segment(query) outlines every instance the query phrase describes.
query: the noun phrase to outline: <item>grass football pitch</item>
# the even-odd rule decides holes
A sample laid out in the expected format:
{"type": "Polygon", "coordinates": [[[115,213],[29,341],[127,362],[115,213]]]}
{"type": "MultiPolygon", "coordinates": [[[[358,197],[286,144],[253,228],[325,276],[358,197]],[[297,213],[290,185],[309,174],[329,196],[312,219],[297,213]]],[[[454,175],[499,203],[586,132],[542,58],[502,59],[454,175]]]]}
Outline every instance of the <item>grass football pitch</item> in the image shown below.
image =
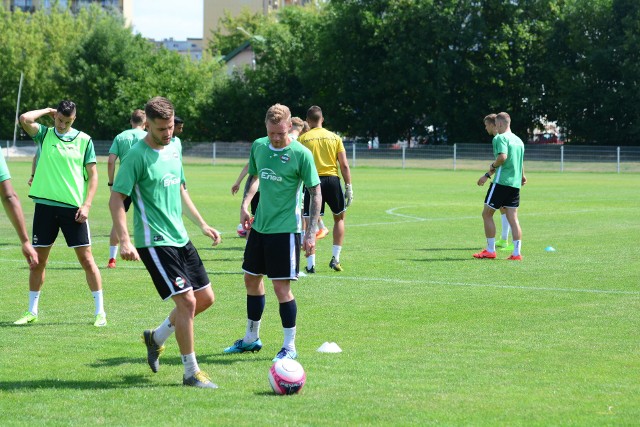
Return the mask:
{"type": "MultiPolygon", "coordinates": [[[[229,191],[242,165],[186,165],[189,193],[208,222],[223,233],[223,243],[215,248],[185,217],[185,223],[211,277],[216,297],[215,306],[195,319],[195,341],[199,364],[221,388],[214,391],[182,387],[183,370],[174,338],[170,338],[157,375],[148,369],[141,331],[158,326],[174,305],[161,302],[142,263],[119,262],[115,270],[106,270],[110,224],[105,161],[100,162],[100,188],[90,213],[94,256],[101,269],[108,320],[107,328],[93,328],[93,302],[80,267],[61,234],[52,250],[40,302],[40,322],[20,328],[12,324],[28,307],[28,271],[9,220],[0,220],[0,425],[481,425],[538,426],[637,425],[640,414],[640,174],[573,173],[531,173],[521,195],[520,221],[523,231],[522,262],[506,261],[509,252],[500,252],[497,260],[475,260],[471,255],[485,245],[480,213],[486,189],[474,184],[483,171],[457,171],[368,168],[352,168],[355,198],[347,216],[346,240],[341,257],[344,273],[330,271],[331,236],[318,243],[317,274],[300,279],[292,288],[298,304],[297,341],[299,360],[307,372],[307,382],[300,396],[274,396],[266,374],[283,340],[277,301],[267,281],[267,304],[261,328],[264,349],[256,354],[222,355],[222,349],[245,334],[245,294],[241,271],[244,241],[236,236],[240,198],[229,191]],[[323,342],[336,342],[344,352],[333,354],[316,352],[323,342]]],[[[8,163],[31,231],[33,205],[26,195],[30,162],[8,163]]]]}

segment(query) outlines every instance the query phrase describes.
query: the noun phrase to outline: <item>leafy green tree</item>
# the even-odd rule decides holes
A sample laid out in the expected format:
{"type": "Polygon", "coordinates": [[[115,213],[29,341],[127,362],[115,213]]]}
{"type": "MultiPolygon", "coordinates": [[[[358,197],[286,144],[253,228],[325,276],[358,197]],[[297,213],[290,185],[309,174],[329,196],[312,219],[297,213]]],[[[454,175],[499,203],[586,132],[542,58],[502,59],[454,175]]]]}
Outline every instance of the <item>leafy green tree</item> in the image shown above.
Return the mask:
{"type": "Polygon", "coordinates": [[[92,15],[89,10],[82,11],[80,20],[67,11],[54,8],[49,12],[39,11],[31,14],[20,11],[10,12],[0,6],[0,31],[3,40],[0,44],[0,85],[3,89],[0,93],[0,109],[6,113],[0,116],[0,138],[6,139],[12,138],[13,134],[16,104],[20,77],[20,72],[24,73],[24,80],[21,98],[21,111],[48,106],[55,106],[60,100],[69,97],[63,86],[70,76],[68,66],[71,53],[80,42],[90,23],[89,19],[92,15]]]}

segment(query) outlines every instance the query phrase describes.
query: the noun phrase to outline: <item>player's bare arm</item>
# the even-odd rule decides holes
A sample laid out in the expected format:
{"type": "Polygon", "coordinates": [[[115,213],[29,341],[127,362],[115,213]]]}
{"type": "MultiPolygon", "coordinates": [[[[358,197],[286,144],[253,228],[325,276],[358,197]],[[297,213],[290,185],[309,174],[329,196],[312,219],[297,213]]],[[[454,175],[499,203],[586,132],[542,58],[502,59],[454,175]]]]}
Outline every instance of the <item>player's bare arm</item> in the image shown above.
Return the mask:
{"type": "Polygon", "coordinates": [[[110,153],[108,159],[107,163],[108,183],[113,184],[115,175],[115,164],[118,157],[114,154],[110,153]]]}
{"type": "Polygon", "coordinates": [[[20,123],[22,127],[28,135],[32,137],[38,133],[39,127],[37,120],[44,116],[48,115],[53,118],[57,110],[54,108],[45,108],[43,109],[30,111],[21,115],[19,119],[20,123]]]}
{"type": "Polygon", "coordinates": [[[316,186],[308,188],[308,192],[310,196],[309,211],[309,219],[307,222],[307,228],[305,234],[305,239],[303,245],[307,257],[315,253],[316,233],[318,230],[318,220],[320,215],[321,203],[322,201],[320,189],[320,185],[316,185],[316,186]]]}
{"type": "Polygon", "coordinates": [[[243,195],[243,199],[241,204],[240,215],[240,222],[247,231],[250,227],[250,222],[251,216],[248,209],[250,203],[258,189],[259,183],[258,177],[253,175],[248,175],[247,181],[246,181],[243,195]]]}
{"type": "Polygon", "coordinates": [[[248,172],[248,168],[249,164],[247,162],[243,168],[234,184],[233,184],[231,189],[232,195],[235,195],[238,191],[240,187],[240,185],[242,181],[247,174],[248,172]]]}
{"type": "Polygon", "coordinates": [[[127,196],[123,194],[112,190],[109,202],[109,206],[112,218],[113,226],[120,242],[120,253],[122,259],[130,261],[137,261],[140,259],[137,251],[131,241],[127,226],[126,212],[124,206],[124,200],[127,196]]]}
{"type": "Polygon", "coordinates": [[[221,242],[221,237],[219,232],[214,228],[208,225],[202,217],[197,209],[184,185],[181,185],[180,188],[183,213],[192,222],[199,227],[204,235],[210,237],[213,241],[212,245],[215,246],[221,242]]]}
{"type": "Polygon", "coordinates": [[[97,190],[98,182],[98,174],[97,170],[96,163],[90,163],[85,166],[87,173],[88,178],[87,185],[87,193],[83,205],[77,210],[75,220],[80,223],[85,222],[88,218],[93,199],[97,190]]]}
{"type": "Polygon", "coordinates": [[[11,180],[7,180],[0,182],[0,196],[4,209],[20,240],[22,245],[22,253],[32,270],[38,263],[38,255],[30,243],[29,236],[27,232],[22,207],[20,203],[19,198],[12,185],[11,180]]]}

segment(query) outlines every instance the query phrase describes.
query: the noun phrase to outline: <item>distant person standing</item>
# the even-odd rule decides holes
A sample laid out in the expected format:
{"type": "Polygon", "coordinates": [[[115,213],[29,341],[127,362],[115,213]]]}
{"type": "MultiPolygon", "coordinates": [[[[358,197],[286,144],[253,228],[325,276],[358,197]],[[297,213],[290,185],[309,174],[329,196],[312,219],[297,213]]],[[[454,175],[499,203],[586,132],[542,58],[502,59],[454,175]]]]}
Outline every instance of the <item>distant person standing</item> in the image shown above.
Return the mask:
{"type": "Polygon", "coordinates": [[[153,330],[143,330],[143,339],[147,349],[147,361],[152,371],[157,372],[159,368],[159,356],[164,350],[164,343],[174,332],[184,368],[183,385],[204,388],[218,388],[199,367],[194,348],[194,317],[209,308],[214,303],[214,295],[209,278],[198,252],[190,240],[182,219],[183,212],[194,224],[199,226],[203,234],[211,238],[215,247],[220,241],[220,233],[204,221],[187,192],[182,159],[181,146],[173,140],[174,112],[172,103],[164,97],[153,97],[145,106],[147,134],[141,141],[133,146],[123,161],[114,183],[109,204],[114,226],[119,237],[121,258],[130,261],[142,260],[149,273],[158,293],[163,300],[173,299],[175,306],[163,323],[153,330]],[[132,196],[134,208],[134,247],[129,236],[123,200],[128,196],[132,196]]]}
{"type": "Polygon", "coordinates": [[[25,132],[31,136],[38,145],[39,153],[38,164],[30,190],[29,195],[35,202],[32,243],[39,256],[39,264],[30,271],[29,286],[30,294],[28,311],[15,324],[22,325],[36,322],[38,318],[38,307],[40,292],[45,280],[45,270],[50,252],[60,230],[62,230],[68,247],[73,248],[83,269],[95,302],[95,317],[94,326],[99,327],[106,326],[107,322],[103,304],[102,279],[92,253],[88,218],[93,199],[97,190],[98,178],[94,146],[90,136],[73,128],[72,125],[76,118],[76,105],[71,101],[65,100],[60,102],[57,108],[46,108],[27,112],[20,116],[20,122],[25,132]],[[37,120],[48,115],[54,119],[54,127],[49,127],[37,123],[37,120]]]}
{"type": "MultiPolygon", "coordinates": [[[[307,121],[311,129],[300,136],[299,141],[312,152],[317,170],[321,180],[322,210],[327,203],[332,212],[334,221],[332,257],[329,266],[336,271],[344,271],[340,261],[340,256],[343,244],[345,232],[345,212],[352,202],[353,194],[350,170],[344,146],[341,137],[323,128],[324,117],[321,108],[317,106],[311,106],[307,112],[307,121]],[[338,170],[339,168],[345,183],[345,191],[342,190],[338,170]]],[[[315,273],[315,253],[307,258],[306,273],[315,273]]],[[[307,191],[304,198],[304,216],[309,217],[309,196],[307,191]]]]}
{"type": "Polygon", "coordinates": [[[495,245],[496,228],[493,219],[494,212],[501,207],[505,207],[507,211],[507,217],[512,231],[514,248],[512,255],[507,259],[518,261],[522,260],[521,251],[521,230],[517,214],[520,201],[520,187],[526,184],[523,165],[524,145],[521,139],[511,132],[510,126],[511,120],[507,113],[501,112],[496,117],[496,127],[498,134],[494,137],[492,142],[495,159],[485,174],[477,180],[477,185],[482,186],[494,174],[494,181],[488,189],[482,214],[487,245],[484,250],[473,255],[476,258],[485,258],[492,259],[496,258],[495,245]]]}
{"type": "MultiPolygon", "coordinates": [[[[509,245],[508,238],[509,238],[510,226],[506,214],[508,210],[504,207],[500,207],[501,219],[501,238],[495,241],[495,246],[501,248],[501,250],[508,250],[513,248],[513,245],[509,245]]],[[[496,115],[497,114],[493,113],[486,116],[483,121],[486,129],[487,133],[493,137],[495,137],[498,132],[496,126],[496,115]]]]}
{"type": "Polygon", "coordinates": [[[183,133],[184,121],[183,119],[175,115],[174,120],[174,124],[173,137],[177,137],[183,133]]]}
{"type": "Polygon", "coordinates": [[[303,184],[307,187],[310,195],[310,217],[303,245],[307,255],[315,250],[315,236],[320,207],[319,180],[311,152],[290,138],[291,116],[289,108],[280,104],[275,104],[267,111],[265,122],[268,141],[257,140],[252,146],[249,161],[248,176],[240,212],[241,223],[248,227],[251,216],[248,210],[249,203],[259,184],[261,197],[244,252],[244,260],[242,266],[246,291],[247,323],[244,337],[237,340],[231,346],[224,349],[224,353],[237,353],[261,351],[262,345],[259,334],[262,315],[265,307],[265,294],[264,275],[271,279],[279,305],[279,311],[284,337],[283,346],[272,361],[284,358],[297,359],[295,342],[296,334],[297,304],[291,289],[291,281],[298,280],[301,239],[300,191],[303,184]]]}
{"type": "MultiPolygon", "coordinates": [[[[119,157],[120,163],[133,145],[146,136],[146,132],[144,129],[146,116],[142,109],[137,109],[132,112],[130,119],[131,128],[122,132],[115,137],[109,150],[108,165],[108,186],[112,187],[114,181],[116,165],[116,161],[119,157]]],[[[110,233],[110,242],[108,268],[116,268],[116,260],[118,249],[118,238],[113,226],[110,233]]],[[[131,197],[127,197],[124,201],[125,212],[128,212],[131,202],[131,197]]]]}

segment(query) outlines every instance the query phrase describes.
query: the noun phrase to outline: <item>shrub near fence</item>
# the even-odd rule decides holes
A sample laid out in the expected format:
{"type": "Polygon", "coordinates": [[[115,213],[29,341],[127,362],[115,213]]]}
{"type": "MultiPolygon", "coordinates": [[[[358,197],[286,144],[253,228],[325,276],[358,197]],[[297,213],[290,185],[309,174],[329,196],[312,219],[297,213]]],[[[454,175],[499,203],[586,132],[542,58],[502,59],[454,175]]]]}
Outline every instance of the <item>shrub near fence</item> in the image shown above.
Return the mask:
{"type": "MultiPolygon", "coordinates": [[[[368,149],[367,145],[350,143],[345,145],[351,167],[373,166],[378,167],[448,169],[476,169],[483,170],[493,158],[491,143],[483,144],[425,145],[414,147],[368,149]]],[[[525,167],[526,171],[597,172],[640,172],[640,146],[582,146],[526,144],[525,149],[525,167]]],[[[209,162],[213,164],[244,163],[248,159],[251,143],[247,142],[205,142],[185,144],[184,153],[185,161],[196,162],[209,162]]],[[[15,148],[10,149],[10,144],[7,140],[5,157],[20,156],[32,156],[34,151],[32,141],[18,141],[15,148]]],[[[107,156],[112,141],[94,141],[97,156],[107,156]]]]}

